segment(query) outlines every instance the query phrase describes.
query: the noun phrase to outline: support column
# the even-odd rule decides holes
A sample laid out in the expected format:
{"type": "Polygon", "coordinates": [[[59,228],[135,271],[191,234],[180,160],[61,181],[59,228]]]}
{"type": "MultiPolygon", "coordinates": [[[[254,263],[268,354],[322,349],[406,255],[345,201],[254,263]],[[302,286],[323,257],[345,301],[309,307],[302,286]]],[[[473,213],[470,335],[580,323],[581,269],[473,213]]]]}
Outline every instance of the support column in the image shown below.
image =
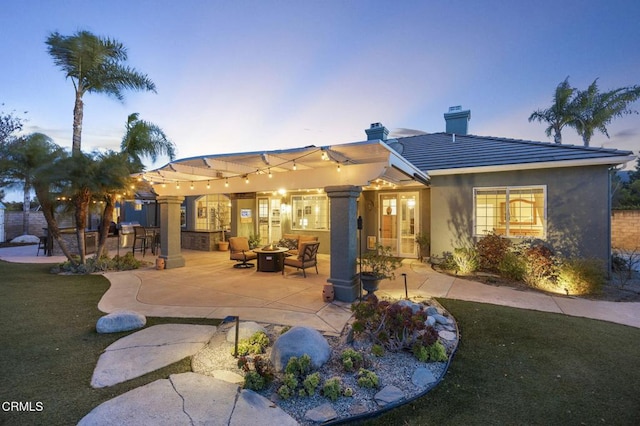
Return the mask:
{"type": "Polygon", "coordinates": [[[330,233],[331,245],[330,257],[331,261],[329,283],[333,284],[335,297],[338,301],[351,302],[356,300],[359,294],[359,283],[356,266],[357,256],[357,200],[363,188],[357,186],[345,185],[325,187],[324,189],[330,199],[331,227],[330,233]]]}
{"type": "Polygon", "coordinates": [[[161,253],[159,257],[165,259],[165,269],[177,268],[185,266],[185,260],[181,253],[181,238],[180,215],[180,208],[181,204],[184,200],[184,196],[160,196],[157,200],[160,206],[160,239],[161,253]]]}

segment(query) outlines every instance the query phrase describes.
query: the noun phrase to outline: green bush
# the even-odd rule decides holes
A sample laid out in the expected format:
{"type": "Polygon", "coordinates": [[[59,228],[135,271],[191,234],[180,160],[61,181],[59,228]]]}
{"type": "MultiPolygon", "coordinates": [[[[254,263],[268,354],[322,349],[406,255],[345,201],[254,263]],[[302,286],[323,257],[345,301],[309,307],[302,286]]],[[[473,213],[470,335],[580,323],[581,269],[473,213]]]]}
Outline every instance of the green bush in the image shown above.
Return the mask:
{"type": "Polygon", "coordinates": [[[329,379],[324,382],[323,387],[323,395],[335,402],[342,393],[342,385],[340,377],[334,377],[329,379]]]}
{"type": "MultiPolygon", "coordinates": [[[[69,261],[62,263],[52,269],[51,272],[54,273],[67,272],[77,274],[89,274],[98,272],[131,270],[140,268],[143,263],[135,258],[131,251],[122,256],[115,256],[110,259],[107,255],[103,255],[99,258],[91,257],[86,257],[86,263],[74,265],[69,261]]],[[[75,257],[76,262],[79,261],[79,257],[75,257]]]]}
{"type": "Polygon", "coordinates": [[[525,260],[525,272],[523,279],[528,285],[541,288],[548,288],[553,285],[555,278],[557,266],[557,259],[550,248],[542,244],[534,244],[524,250],[523,253],[525,260]]]}
{"type": "Polygon", "coordinates": [[[303,354],[300,358],[293,356],[289,359],[285,368],[285,373],[289,373],[293,374],[297,376],[302,376],[308,373],[311,369],[311,357],[307,354],[303,354]]]}
{"type": "Polygon", "coordinates": [[[421,362],[442,362],[448,359],[445,346],[439,341],[432,344],[427,346],[419,343],[414,344],[412,348],[412,352],[414,356],[421,362]]]}
{"type": "Polygon", "coordinates": [[[345,397],[352,397],[354,394],[354,390],[352,388],[348,387],[346,388],[345,388],[343,393],[345,397]]]}
{"type": "Polygon", "coordinates": [[[265,387],[266,383],[265,378],[259,374],[255,371],[249,371],[245,373],[244,382],[244,388],[256,391],[261,390],[265,387]]]}
{"type": "Polygon", "coordinates": [[[366,388],[377,388],[379,383],[379,379],[377,375],[373,372],[369,370],[361,368],[358,372],[357,381],[359,387],[366,388]]]}
{"type": "Polygon", "coordinates": [[[498,272],[498,269],[500,262],[511,245],[511,241],[499,235],[494,231],[492,231],[478,241],[475,246],[478,254],[479,263],[479,267],[484,270],[498,272]]]}
{"type": "Polygon", "coordinates": [[[358,368],[362,366],[364,360],[362,354],[350,348],[344,350],[341,355],[342,362],[343,366],[346,371],[353,371],[358,368]]]}
{"type": "Polygon", "coordinates": [[[526,274],[527,269],[526,262],[525,258],[517,253],[511,252],[506,252],[500,261],[498,265],[498,270],[501,276],[517,281],[522,281],[526,274]]]}
{"type": "Polygon", "coordinates": [[[303,382],[303,386],[306,391],[306,393],[310,396],[314,395],[316,390],[320,383],[320,375],[318,371],[314,373],[310,374],[305,378],[303,382]]]}
{"type": "MultiPolygon", "coordinates": [[[[270,342],[268,336],[264,332],[260,331],[255,333],[250,337],[246,339],[241,339],[238,343],[238,356],[244,356],[250,354],[260,354],[264,353],[266,348],[270,342]]],[[[232,353],[236,352],[235,351],[235,347],[231,349],[232,353]]]]}
{"type": "Polygon", "coordinates": [[[377,357],[381,357],[384,356],[384,347],[378,344],[374,344],[373,346],[372,344],[371,350],[372,354],[377,357]]]}
{"type": "Polygon", "coordinates": [[[479,261],[478,254],[475,248],[455,248],[453,254],[453,258],[455,262],[456,266],[456,270],[462,274],[466,275],[474,272],[478,269],[479,265],[479,261]]]}
{"type": "Polygon", "coordinates": [[[284,377],[283,378],[283,384],[293,390],[295,390],[296,389],[298,385],[298,381],[296,375],[291,373],[285,373],[284,377]]]}
{"type": "Polygon", "coordinates": [[[279,388],[277,392],[279,396],[283,399],[288,399],[293,396],[293,392],[292,389],[287,386],[283,384],[279,388]]]}
{"type": "Polygon", "coordinates": [[[558,270],[557,285],[569,295],[594,294],[600,293],[605,282],[604,268],[600,262],[596,260],[586,259],[567,259],[562,262],[558,270]]]}

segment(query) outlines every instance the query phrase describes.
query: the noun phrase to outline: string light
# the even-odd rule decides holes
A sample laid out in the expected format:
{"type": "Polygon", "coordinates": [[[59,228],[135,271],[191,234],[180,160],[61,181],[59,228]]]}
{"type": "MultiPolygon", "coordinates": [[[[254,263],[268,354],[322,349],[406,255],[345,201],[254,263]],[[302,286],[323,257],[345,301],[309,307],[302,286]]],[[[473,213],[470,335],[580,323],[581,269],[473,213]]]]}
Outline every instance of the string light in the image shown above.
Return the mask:
{"type": "Polygon", "coordinates": [[[294,159],[293,164],[293,170],[296,171],[297,169],[297,167],[294,159]]]}
{"type": "Polygon", "coordinates": [[[247,175],[245,175],[245,183],[248,184],[249,182],[249,176],[247,175]]]}
{"type": "Polygon", "coordinates": [[[270,167],[268,170],[268,174],[269,178],[272,178],[273,176],[271,172],[270,167]]]}
{"type": "Polygon", "coordinates": [[[207,181],[207,185],[206,188],[209,189],[211,188],[210,181],[207,181]]]}
{"type": "Polygon", "coordinates": [[[338,162],[337,167],[337,171],[340,172],[341,170],[341,166],[338,162]]]}
{"type": "Polygon", "coordinates": [[[194,188],[194,184],[195,183],[191,182],[190,189],[193,190],[194,188]]]}
{"type": "Polygon", "coordinates": [[[227,179],[226,177],[225,182],[225,187],[229,187],[228,177],[227,179]]]}
{"type": "Polygon", "coordinates": [[[176,189],[180,189],[180,184],[178,181],[176,184],[176,189]]]}

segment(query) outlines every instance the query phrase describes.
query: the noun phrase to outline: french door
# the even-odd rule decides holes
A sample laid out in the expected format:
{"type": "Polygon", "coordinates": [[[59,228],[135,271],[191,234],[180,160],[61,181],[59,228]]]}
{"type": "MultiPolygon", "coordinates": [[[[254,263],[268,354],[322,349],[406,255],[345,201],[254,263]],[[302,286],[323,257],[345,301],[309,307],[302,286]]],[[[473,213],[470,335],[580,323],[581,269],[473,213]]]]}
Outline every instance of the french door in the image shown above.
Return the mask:
{"type": "Polygon", "coordinates": [[[267,244],[278,241],[282,238],[281,219],[281,198],[277,197],[260,197],[257,199],[258,205],[258,232],[261,238],[261,244],[267,244]]]}
{"type": "Polygon", "coordinates": [[[417,246],[415,240],[416,235],[419,225],[419,208],[418,203],[419,197],[417,192],[403,192],[399,193],[383,193],[379,194],[379,240],[381,245],[391,247],[393,255],[404,257],[417,257],[417,246]]]}

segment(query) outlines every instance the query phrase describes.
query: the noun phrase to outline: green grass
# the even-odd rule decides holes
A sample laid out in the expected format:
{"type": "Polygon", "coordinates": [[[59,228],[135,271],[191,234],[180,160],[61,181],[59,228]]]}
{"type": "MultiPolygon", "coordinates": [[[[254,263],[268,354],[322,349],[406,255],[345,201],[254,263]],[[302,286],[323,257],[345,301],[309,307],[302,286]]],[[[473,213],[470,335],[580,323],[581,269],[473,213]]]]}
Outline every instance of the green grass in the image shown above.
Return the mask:
{"type": "Polygon", "coordinates": [[[637,425],[640,418],[640,329],[594,320],[505,307],[444,299],[439,301],[458,320],[461,336],[461,343],[445,378],[436,389],[414,402],[392,411],[368,423],[372,425],[502,425],[506,424],[529,425],[589,425],[598,424],[637,425]]]}
{"type": "MultiPolygon", "coordinates": [[[[587,319],[453,300],[440,301],[457,318],[461,331],[461,343],[448,372],[438,387],[423,397],[367,423],[373,425],[468,425],[519,424],[561,425],[598,424],[635,425],[640,417],[640,329],[587,319]]],[[[102,314],[95,306],[110,284],[101,276],[60,276],[48,274],[48,265],[25,265],[0,262],[0,401],[43,402],[43,412],[20,413],[0,411],[0,424],[23,425],[73,425],[98,404],[134,388],[174,373],[190,371],[190,361],[186,359],[144,376],[106,389],[91,389],[90,379],[99,356],[107,346],[128,333],[97,335],[94,324],[102,314]]],[[[148,325],[174,322],[216,324],[205,320],[148,318],[148,325]]]]}
{"type": "MultiPolygon", "coordinates": [[[[190,362],[188,358],[136,379],[107,388],[93,389],[89,383],[98,358],[107,346],[129,333],[121,333],[102,335],[95,332],[96,321],[103,315],[97,308],[98,301],[109,287],[108,280],[99,275],[77,276],[48,274],[51,265],[33,264],[13,264],[0,261],[0,389],[0,401],[41,402],[43,406],[42,412],[12,412],[0,411],[0,424],[23,425],[68,425],[76,423],[97,405],[127,391],[175,373],[191,371],[190,362]]],[[[217,324],[214,320],[147,318],[147,326],[164,323],[186,323],[217,324]]]]}

